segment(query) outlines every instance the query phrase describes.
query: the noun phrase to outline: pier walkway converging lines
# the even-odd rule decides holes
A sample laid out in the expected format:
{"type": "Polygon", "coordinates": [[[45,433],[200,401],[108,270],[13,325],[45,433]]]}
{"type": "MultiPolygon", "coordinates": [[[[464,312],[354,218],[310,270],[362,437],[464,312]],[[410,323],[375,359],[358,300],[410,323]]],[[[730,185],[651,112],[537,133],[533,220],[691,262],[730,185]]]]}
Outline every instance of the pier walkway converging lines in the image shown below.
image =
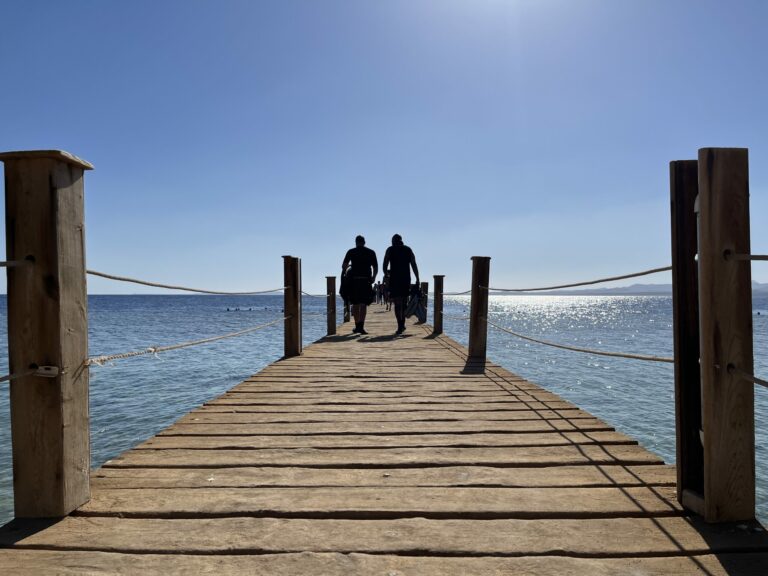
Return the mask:
{"type": "Polygon", "coordinates": [[[0,574],[81,574],[84,566],[93,572],[161,574],[478,574],[483,573],[578,574],[739,574],[768,564],[768,537],[754,526],[707,525],[684,512],[675,497],[675,470],[628,437],[578,407],[488,361],[479,367],[464,347],[426,325],[408,327],[405,337],[394,337],[394,317],[375,305],[370,311],[366,337],[352,336],[350,322],[293,357],[278,361],[92,473],[92,500],[61,521],[15,521],[0,532],[0,574]]]}

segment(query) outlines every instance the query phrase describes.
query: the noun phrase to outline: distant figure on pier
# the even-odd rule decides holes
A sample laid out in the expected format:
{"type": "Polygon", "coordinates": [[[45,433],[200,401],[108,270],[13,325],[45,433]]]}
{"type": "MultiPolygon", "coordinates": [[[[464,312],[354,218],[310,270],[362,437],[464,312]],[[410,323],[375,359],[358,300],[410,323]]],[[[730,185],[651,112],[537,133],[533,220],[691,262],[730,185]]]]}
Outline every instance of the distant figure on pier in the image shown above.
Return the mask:
{"type": "Polygon", "coordinates": [[[412,249],[404,244],[402,238],[398,233],[392,237],[392,244],[386,251],[383,263],[383,270],[386,276],[389,272],[389,291],[390,297],[395,307],[395,314],[398,326],[396,334],[402,334],[405,330],[405,309],[410,290],[411,282],[410,270],[412,267],[416,280],[416,284],[419,284],[419,272],[412,249]]]}
{"type": "Polygon", "coordinates": [[[384,278],[382,284],[383,300],[386,306],[386,311],[391,311],[391,299],[390,295],[389,286],[390,278],[388,273],[384,273],[384,278]]]}
{"type": "Polygon", "coordinates": [[[367,306],[373,302],[373,292],[372,285],[378,272],[378,261],[374,251],[365,247],[365,238],[359,234],[355,240],[356,247],[347,251],[342,264],[342,277],[350,267],[351,280],[348,290],[348,299],[352,306],[351,312],[355,319],[354,333],[365,335],[364,323],[366,318],[367,306]]]}

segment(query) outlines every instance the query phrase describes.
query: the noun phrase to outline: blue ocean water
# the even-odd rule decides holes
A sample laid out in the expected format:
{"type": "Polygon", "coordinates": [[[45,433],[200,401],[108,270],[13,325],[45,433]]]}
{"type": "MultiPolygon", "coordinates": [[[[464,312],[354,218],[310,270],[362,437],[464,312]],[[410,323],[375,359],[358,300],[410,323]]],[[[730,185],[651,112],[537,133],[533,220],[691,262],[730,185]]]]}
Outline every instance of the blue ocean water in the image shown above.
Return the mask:
{"type": "MultiPolygon", "coordinates": [[[[183,350],[122,360],[91,370],[91,416],[92,462],[94,467],[150,437],[208,399],[215,397],[282,356],[282,328],[280,324],[251,334],[183,350]]],[[[669,462],[674,462],[674,402],[672,365],[580,354],[530,343],[491,328],[488,337],[490,359],[568,399],[630,435],[669,462]]],[[[670,296],[491,296],[489,309],[492,321],[520,333],[577,346],[672,357],[672,311],[670,296]]],[[[208,337],[244,329],[282,317],[282,295],[240,296],[89,296],[89,343],[91,355],[110,354],[208,337]]],[[[12,517],[12,484],[8,384],[0,384],[0,525],[12,517]]],[[[768,520],[768,390],[756,387],[756,418],[759,516],[768,520]]],[[[768,297],[754,299],[755,369],[757,375],[768,376],[768,297]]],[[[325,298],[304,297],[304,339],[305,345],[325,335],[325,298]]],[[[0,298],[0,374],[7,374],[6,305],[4,296],[0,298]]],[[[461,343],[467,343],[467,322],[445,318],[445,332],[461,343]]],[[[445,314],[461,316],[468,312],[469,297],[446,297],[445,314]]]]}

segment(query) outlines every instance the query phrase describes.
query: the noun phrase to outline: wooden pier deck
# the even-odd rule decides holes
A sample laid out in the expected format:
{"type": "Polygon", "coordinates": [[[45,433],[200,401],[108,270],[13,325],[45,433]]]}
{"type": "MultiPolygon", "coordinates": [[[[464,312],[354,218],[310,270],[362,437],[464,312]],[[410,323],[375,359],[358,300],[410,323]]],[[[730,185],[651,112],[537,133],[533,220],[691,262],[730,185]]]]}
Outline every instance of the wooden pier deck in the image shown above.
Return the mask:
{"type": "Polygon", "coordinates": [[[405,337],[393,338],[394,318],[375,305],[369,315],[367,337],[352,336],[348,323],[338,333],[307,348],[302,356],[276,362],[144,443],[110,461],[92,474],[92,500],[61,521],[14,522],[0,531],[0,574],[273,574],[332,575],[371,574],[386,576],[462,574],[608,575],[683,574],[768,574],[768,539],[759,524],[709,525],[688,516],[675,501],[675,469],[589,413],[490,362],[483,367],[467,363],[466,350],[446,336],[432,337],[428,326],[410,326],[405,337]]]}

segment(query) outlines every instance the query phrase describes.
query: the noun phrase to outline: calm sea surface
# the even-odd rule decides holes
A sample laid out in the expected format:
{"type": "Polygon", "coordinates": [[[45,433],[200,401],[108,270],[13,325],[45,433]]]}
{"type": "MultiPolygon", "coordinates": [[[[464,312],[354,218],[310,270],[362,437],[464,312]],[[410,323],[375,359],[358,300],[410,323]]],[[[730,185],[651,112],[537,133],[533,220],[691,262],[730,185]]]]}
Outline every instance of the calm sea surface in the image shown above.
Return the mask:
{"type": "MultiPolygon", "coordinates": [[[[111,365],[91,368],[91,415],[92,461],[94,468],[165,428],[187,412],[221,393],[282,356],[282,328],[280,324],[252,334],[188,349],[118,361],[111,365]]],[[[674,412],[672,365],[595,356],[560,350],[523,341],[489,327],[489,357],[510,370],[557,393],[633,437],[668,462],[674,462],[674,412]]],[[[655,296],[491,296],[490,313],[492,321],[518,332],[576,346],[672,357],[671,297],[655,296]]],[[[197,339],[243,329],[281,317],[282,295],[246,297],[200,296],[89,296],[90,355],[110,354],[197,339]]],[[[12,484],[8,384],[0,382],[0,525],[12,517],[12,484]]],[[[768,520],[768,390],[756,388],[756,434],[758,478],[758,513],[764,521],[768,520]]],[[[762,377],[768,376],[768,297],[754,299],[755,372],[762,377]]],[[[307,344],[325,335],[325,299],[304,297],[304,340],[307,344]]],[[[0,297],[0,374],[8,373],[5,296],[0,297]]],[[[445,319],[445,333],[467,345],[467,321],[445,319]]],[[[469,297],[446,297],[446,314],[465,315],[468,311],[469,297]]]]}

